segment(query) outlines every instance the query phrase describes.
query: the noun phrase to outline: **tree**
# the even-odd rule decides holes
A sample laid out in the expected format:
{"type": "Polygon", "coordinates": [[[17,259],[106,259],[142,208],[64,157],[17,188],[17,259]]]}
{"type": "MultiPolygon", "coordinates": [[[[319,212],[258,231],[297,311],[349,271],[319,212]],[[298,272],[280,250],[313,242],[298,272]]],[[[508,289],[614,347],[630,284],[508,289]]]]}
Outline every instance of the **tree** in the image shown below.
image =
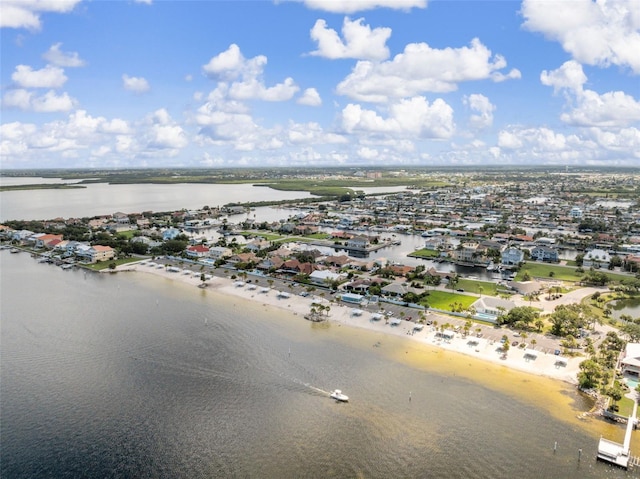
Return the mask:
{"type": "Polygon", "coordinates": [[[539,311],[534,308],[530,306],[519,306],[511,309],[507,314],[500,316],[499,320],[501,324],[507,324],[522,323],[527,326],[535,322],[539,317],[539,311]]]}
{"type": "Polygon", "coordinates": [[[578,374],[578,380],[579,384],[582,389],[591,389],[597,386],[602,376],[602,368],[599,363],[592,359],[588,359],[581,362],[579,366],[580,370],[578,374]]]}
{"type": "Polygon", "coordinates": [[[613,411],[617,411],[618,409],[616,402],[617,403],[621,398],[622,400],[623,393],[619,386],[613,386],[609,388],[608,388],[606,392],[607,395],[613,400],[613,404],[611,405],[609,409],[613,411]]]}

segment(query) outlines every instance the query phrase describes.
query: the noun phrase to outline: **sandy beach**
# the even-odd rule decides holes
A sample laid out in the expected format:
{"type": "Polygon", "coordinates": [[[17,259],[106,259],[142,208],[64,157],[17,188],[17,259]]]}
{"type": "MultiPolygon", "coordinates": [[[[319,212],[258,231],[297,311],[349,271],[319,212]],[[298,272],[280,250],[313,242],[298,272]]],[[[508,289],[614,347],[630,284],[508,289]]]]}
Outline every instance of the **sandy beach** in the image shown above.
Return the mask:
{"type": "MultiPolygon", "coordinates": [[[[290,314],[292,319],[305,321],[304,317],[310,313],[312,303],[323,303],[331,307],[327,317],[328,321],[355,328],[360,328],[405,338],[406,340],[468,356],[519,371],[576,384],[576,377],[582,357],[563,357],[564,365],[560,365],[556,355],[535,350],[512,347],[505,358],[499,348],[501,343],[483,337],[467,336],[457,333],[450,339],[440,338],[436,328],[426,325],[420,330],[415,330],[416,323],[405,321],[388,322],[383,319],[373,319],[373,313],[342,303],[329,303],[326,299],[315,296],[304,297],[268,288],[262,285],[214,276],[206,280],[206,289],[226,295],[257,302],[268,308],[277,308],[290,314]]],[[[200,274],[188,270],[172,271],[163,266],[159,267],[147,261],[119,266],[116,271],[131,271],[155,275],[181,282],[197,287],[201,286],[200,274]]],[[[431,314],[430,318],[437,319],[439,324],[447,322],[447,316],[431,314]]]]}

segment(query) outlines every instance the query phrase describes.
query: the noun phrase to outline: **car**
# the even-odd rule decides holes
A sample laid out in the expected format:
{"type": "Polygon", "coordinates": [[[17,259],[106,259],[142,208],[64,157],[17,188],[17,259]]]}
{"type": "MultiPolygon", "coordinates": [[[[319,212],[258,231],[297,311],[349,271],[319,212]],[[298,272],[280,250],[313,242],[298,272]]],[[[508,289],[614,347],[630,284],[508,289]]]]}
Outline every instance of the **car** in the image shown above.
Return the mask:
{"type": "Polygon", "coordinates": [[[299,293],[299,296],[306,297],[307,297],[311,294],[310,293],[306,291],[303,291],[299,293]]]}
{"type": "Polygon", "coordinates": [[[476,337],[480,338],[484,335],[483,334],[482,332],[478,332],[476,335],[476,337]]]}
{"type": "Polygon", "coordinates": [[[518,341],[514,341],[510,344],[514,347],[516,347],[519,343],[518,341]]]}
{"type": "Polygon", "coordinates": [[[455,291],[460,292],[464,292],[464,289],[460,288],[459,288],[455,291]]]}

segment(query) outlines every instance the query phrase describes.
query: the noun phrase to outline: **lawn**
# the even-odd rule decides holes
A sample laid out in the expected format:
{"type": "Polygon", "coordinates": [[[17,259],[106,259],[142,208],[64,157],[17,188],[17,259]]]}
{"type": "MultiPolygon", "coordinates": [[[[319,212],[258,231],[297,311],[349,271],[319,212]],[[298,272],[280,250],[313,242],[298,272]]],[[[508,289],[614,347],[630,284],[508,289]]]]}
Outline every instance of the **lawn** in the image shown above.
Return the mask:
{"type": "MultiPolygon", "coordinates": [[[[577,282],[581,280],[585,273],[576,272],[577,268],[573,267],[544,263],[530,262],[526,262],[520,269],[516,277],[516,281],[522,281],[525,271],[528,271],[532,278],[551,278],[562,281],[568,281],[577,282]]],[[[629,276],[613,273],[607,270],[602,270],[609,278],[612,282],[619,282],[631,278],[629,276]]]]}
{"type": "Polygon", "coordinates": [[[461,304],[463,309],[467,309],[470,305],[478,299],[477,297],[460,294],[446,292],[444,291],[434,290],[429,292],[429,294],[426,299],[428,303],[429,307],[442,310],[449,311],[451,310],[451,304],[456,303],[461,304]]]}
{"type": "Polygon", "coordinates": [[[493,296],[498,296],[497,287],[498,287],[497,283],[484,281],[466,279],[460,278],[456,284],[456,288],[462,289],[466,292],[471,292],[471,293],[488,295],[493,296]]]}
{"type": "Polygon", "coordinates": [[[430,249],[421,249],[407,255],[411,257],[428,258],[440,257],[440,252],[436,250],[430,249]]]}
{"type": "Polygon", "coordinates": [[[117,266],[121,265],[140,261],[145,258],[135,257],[129,258],[121,258],[116,260],[112,260],[104,261],[93,264],[82,265],[82,266],[95,271],[100,271],[109,268],[109,265],[113,263],[117,266]]]}
{"type": "Polygon", "coordinates": [[[122,231],[117,233],[116,236],[119,236],[129,240],[134,237],[137,232],[138,234],[138,230],[129,230],[125,231],[122,231]]]}
{"type": "Polygon", "coordinates": [[[516,281],[522,281],[525,272],[528,272],[532,278],[552,278],[557,280],[577,282],[583,277],[584,273],[577,273],[575,267],[570,267],[544,263],[530,262],[526,262],[520,269],[516,277],[516,281]]]}

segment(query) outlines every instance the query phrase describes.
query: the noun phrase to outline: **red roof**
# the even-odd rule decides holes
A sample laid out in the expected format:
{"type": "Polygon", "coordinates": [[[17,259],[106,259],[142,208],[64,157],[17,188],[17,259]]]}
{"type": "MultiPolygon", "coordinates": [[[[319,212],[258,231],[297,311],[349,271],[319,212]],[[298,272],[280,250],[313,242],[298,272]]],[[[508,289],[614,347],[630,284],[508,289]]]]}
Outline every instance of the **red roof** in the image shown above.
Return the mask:
{"type": "Polygon", "coordinates": [[[209,252],[209,248],[207,246],[203,245],[192,245],[194,246],[189,246],[187,249],[190,251],[194,252],[203,253],[209,252]]]}

